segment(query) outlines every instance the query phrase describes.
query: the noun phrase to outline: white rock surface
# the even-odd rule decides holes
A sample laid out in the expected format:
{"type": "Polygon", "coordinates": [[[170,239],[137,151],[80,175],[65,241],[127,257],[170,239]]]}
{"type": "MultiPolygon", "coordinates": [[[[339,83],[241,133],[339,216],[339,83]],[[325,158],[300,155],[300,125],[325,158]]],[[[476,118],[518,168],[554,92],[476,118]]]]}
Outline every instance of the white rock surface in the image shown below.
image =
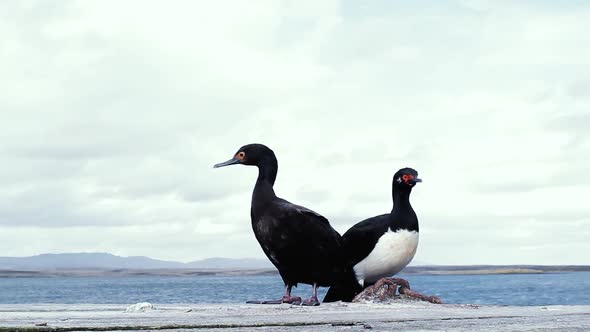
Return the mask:
{"type": "Polygon", "coordinates": [[[148,310],[152,310],[155,308],[154,307],[151,303],[147,302],[141,302],[133,305],[131,305],[127,307],[126,312],[144,312],[148,310]]]}
{"type": "Polygon", "coordinates": [[[385,331],[590,331],[590,306],[573,306],[519,307],[497,306],[443,305],[419,302],[395,303],[389,304],[349,303],[330,303],[315,307],[308,307],[285,305],[234,305],[220,304],[198,305],[157,305],[158,310],[148,310],[137,315],[125,312],[126,305],[0,305],[0,332],[11,331],[46,331],[123,330],[185,330],[194,329],[222,331],[343,331],[385,331]],[[35,326],[36,323],[47,323],[47,326],[35,326]]]}

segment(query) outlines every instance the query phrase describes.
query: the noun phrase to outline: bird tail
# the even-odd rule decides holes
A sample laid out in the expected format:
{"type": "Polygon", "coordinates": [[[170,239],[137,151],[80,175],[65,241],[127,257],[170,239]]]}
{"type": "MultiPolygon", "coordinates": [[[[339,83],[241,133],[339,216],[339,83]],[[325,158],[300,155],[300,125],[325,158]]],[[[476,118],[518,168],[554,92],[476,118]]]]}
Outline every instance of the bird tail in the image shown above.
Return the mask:
{"type": "Polygon", "coordinates": [[[351,270],[346,271],[342,279],[330,287],[323,300],[323,302],[337,302],[335,301],[351,302],[356,295],[362,291],[362,287],[358,284],[354,270],[350,269],[351,270]]]}

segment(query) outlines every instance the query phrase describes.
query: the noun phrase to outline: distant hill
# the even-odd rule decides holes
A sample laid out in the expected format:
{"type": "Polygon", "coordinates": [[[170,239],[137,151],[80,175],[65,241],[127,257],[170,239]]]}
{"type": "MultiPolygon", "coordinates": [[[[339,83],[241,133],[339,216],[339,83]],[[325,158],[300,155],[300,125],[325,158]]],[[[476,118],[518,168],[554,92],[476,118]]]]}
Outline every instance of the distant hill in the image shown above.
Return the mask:
{"type": "Polygon", "coordinates": [[[44,254],[27,257],[0,257],[0,269],[10,270],[21,269],[46,270],[49,269],[172,269],[195,268],[236,269],[250,269],[271,268],[273,267],[268,260],[251,258],[241,259],[219,258],[212,258],[186,263],[153,259],[148,257],[138,256],[122,257],[107,253],[63,253],[59,254],[44,254]]]}
{"type": "MultiPolygon", "coordinates": [[[[44,254],[28,257],[0,257],[0,277],[29,276],[51,276],[74,275],[78,276],[123,275],[161,275],[180,276],[203,275],[241,275],[276,274],[276,270],[267,259],[246,258],[242,259],[220,258],[211,258],[187,263],[172,261],[159,260],[141,256],[122,257],[107,253],[63,253],[61,254],[44,254]]],[[[412,264],[401,272],[406,275],[417,274],[441,275],[458,274],[511,274],[534,273],[549,273],[590,271],[590,266],[579,265],[557,266],[535,265],[474,265],[454,266],[416,265],[412,264]]]]}
{"type": "Polygon", "coordinates": [[[404,269],[402,273],[404,274],[439,275],[450,275],[455,274],[459,275],[478,274],[528,274],[551,273],[574,272],[590,272],[590,266],[586,265],[459,265],[455,266],[451,265],[425,265],[423,266],[409,266],[404,269]]]}

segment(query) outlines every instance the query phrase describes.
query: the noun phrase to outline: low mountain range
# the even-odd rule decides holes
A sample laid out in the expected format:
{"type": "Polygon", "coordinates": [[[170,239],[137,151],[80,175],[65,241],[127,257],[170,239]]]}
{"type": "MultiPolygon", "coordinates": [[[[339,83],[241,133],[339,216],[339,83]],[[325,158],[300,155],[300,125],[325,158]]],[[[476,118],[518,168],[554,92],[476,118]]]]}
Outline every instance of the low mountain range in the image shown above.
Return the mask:
{"type": "MultiPolygon", "coordinates": [[[[122,257],[107,253],[62,253],[60,254],[44,254],[27,257],[0,257],[0,277],[15,276],[108,275],[196,275],[274,274],[278,272],[267,259],[247,258],[242,259],[220,258],[211,258],[186,263],[174,261],[158,260],[143,256],[122,257]]],[[[427,265],[420,262],[415,262],[404,269],[403,274],[428,274],[432,275],[441,274],[514,274],[549,273],[590,271],[590,266],[584,265],[563,265],[559,266],[543,265],[453,265],[440,266],[434,265],[427,265]]]]}
{"type": "Polygon", "coordinates": [[[0,269],[9,270],[21,269],[32,270],[63,269],[268,269],[273,267],[269,261],[265,259],[247,258],[242,259],[220,258],[210,258],[186,263],[173,261],[158,260],[143,256],[136,256],[124,257],[118,256],[108,253],[61,253],[59,254],[44,254],[27,257],[0,257],[0,269]]]}

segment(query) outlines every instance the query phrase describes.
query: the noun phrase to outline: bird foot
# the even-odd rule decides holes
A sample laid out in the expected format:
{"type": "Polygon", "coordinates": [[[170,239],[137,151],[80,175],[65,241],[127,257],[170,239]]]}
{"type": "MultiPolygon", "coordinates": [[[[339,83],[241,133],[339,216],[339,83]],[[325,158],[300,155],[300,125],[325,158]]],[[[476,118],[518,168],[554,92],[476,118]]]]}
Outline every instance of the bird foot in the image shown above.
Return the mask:
{"type": "Polygon", "coordinates": [[[283,298],[278,300],[258,300],[248,301],[245,303],[252,304],[283,304],[283,303],[299,305],[302,301],[301,297],[283,296],[283,298]]]}
{"type": "Polygon", "coordinates": [[[400,293],[410,297],[438,304],[442,303],[441,299],[435,296],[427,296],[410,289],[409,281],[399,278],[382,278],[373,285],[366,288],[353,299],[352,302],[374,301],[383,302],[387,302],[387,301],[395,298],[398,287],[400,293]]]}
{"type": "Polygon", "coordinates": [[[320,302],[316,296],[314,296],[312,297],[307,299],[300,304],[303,306],[319,306],[320,304],[320,302]]]}
{"type": "Polygon", "coordinates": [[[390,277],[388,278],[383,278],[379,281],[392,285],[393,284],[397,285],[401,287],[402,286],[407,288],[410,289],[410,285],[408,281],[404,279],[400,278],[396,278],[390,277]]]}
{"type": "Polygon", "coordinates": [[[301,297],[284,296],[282,299],[282,303],[285,303],[298,305],[302,303],[302,301],[301,297]]]}
{"type": "Polygon", "coordinates": [[[365,288],[365,289],[355,296],[352,302],[374,301],[376,300],[382,302],[395,297],[398,284],[391,280],[394,278],[381,278],[374,284],[365,288]]]}

